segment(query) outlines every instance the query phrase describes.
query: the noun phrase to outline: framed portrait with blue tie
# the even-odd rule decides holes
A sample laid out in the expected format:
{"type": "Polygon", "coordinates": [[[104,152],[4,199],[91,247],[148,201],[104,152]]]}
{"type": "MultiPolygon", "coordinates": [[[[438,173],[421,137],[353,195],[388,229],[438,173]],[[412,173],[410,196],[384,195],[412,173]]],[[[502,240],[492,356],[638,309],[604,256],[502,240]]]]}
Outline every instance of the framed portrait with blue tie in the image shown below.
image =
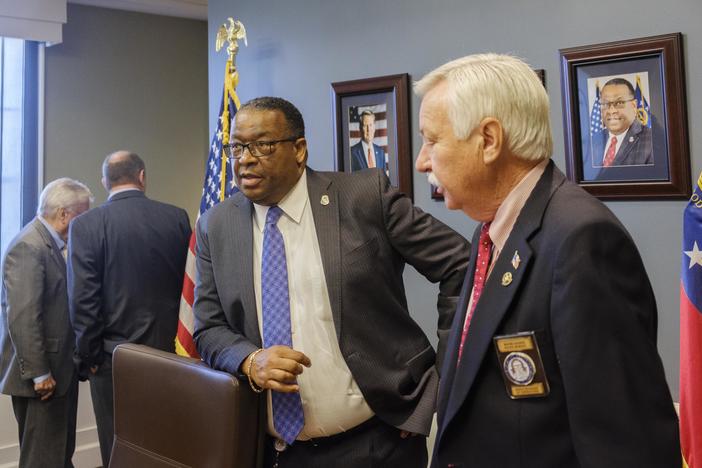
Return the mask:
{"type": "Polygon", "coordinates": [[[407,74],[394,75],[331,83],[333,109],[335,158],[335,169],[339,171],[351,172],[374,168],[382,169],[388,176],[393,186],[397,187],[408,196],[413,197],[412,182],[412,163],[408,114],[408,84],[409,78],[407,74]]]}
{"type": "Polygon", "coordinates": [[[569,178],[600,199],[688,199],[691,193],[690,163],[681,33],[663,35],[564,49],[560,50],[566,161],[566,171],[569,178]]]}

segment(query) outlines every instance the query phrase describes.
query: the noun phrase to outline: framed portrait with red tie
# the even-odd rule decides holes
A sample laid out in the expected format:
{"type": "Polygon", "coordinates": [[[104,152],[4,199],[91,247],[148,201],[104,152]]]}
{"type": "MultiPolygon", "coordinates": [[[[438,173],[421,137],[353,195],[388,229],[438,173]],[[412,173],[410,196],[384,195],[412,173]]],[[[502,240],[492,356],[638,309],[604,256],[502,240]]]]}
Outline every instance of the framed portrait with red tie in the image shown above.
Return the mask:
{"type": "Polygon", "coordinates": [[[691,192],[690,164],[681,33],[662,35],[560,50],[567,176],[601,199],[687,199],[691,192]]]}
{"type": "Polygon", "coordinates": [[[410,145],[410,134],[408,116],[408,84],[409,78],[407,74],[394,75],[331,83],[334,127],[334,140],[336,153],[335,170],[349,172],[373,168],[379,168],[387,174],[393,186],[397,187],[408,196],[413,197],[412,182],[412,159],[410,145]]]}

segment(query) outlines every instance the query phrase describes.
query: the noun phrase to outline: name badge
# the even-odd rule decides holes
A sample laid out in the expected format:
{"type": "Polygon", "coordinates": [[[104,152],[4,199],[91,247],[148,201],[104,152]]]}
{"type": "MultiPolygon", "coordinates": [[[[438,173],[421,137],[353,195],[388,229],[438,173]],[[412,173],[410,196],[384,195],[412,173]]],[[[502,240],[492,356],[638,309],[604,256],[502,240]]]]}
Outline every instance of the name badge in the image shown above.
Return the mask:
{"type": "Polygon", "coordinates": [[[512,399],[543,397],[549,394],[550,389],[541,358],[535,333],[531,331],[509,335],[495,336],[493,340],[508,396],[512,399]]]}

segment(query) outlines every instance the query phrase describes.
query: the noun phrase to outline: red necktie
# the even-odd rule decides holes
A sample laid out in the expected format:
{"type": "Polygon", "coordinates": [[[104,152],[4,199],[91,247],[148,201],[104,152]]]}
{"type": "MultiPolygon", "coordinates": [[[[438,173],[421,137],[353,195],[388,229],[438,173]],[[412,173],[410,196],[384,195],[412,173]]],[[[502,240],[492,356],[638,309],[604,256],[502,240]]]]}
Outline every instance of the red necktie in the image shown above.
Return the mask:
{"type": "Polygon", "coordinates": [[[610,144],[605,155],[603,166],[607,167],[611,166],[615,158],[617,139],[614,135],[611,139],[610,144]]]}
{"type": "Polygon", "coordinates": [[[466,339],[472,316],[483,290],[487,276],[490,263],[490,259],[492,247],[492,241],[489,235],[489,231],[490,223],[486,223],[482,226],[479,240],[478,253],[476,262],[476,266],[473,285],[473,299],[465,320],[462,333],[458,356],[458,362],[460,362],[464,345],[466,339]]]}
{"type": "Polygon", "coordinates": [[[371,168],[375,168],[376,166],[374,158],[372,155],[370,147],[369,146],[367,153],[367,159],[368,167],[371,168]]]}

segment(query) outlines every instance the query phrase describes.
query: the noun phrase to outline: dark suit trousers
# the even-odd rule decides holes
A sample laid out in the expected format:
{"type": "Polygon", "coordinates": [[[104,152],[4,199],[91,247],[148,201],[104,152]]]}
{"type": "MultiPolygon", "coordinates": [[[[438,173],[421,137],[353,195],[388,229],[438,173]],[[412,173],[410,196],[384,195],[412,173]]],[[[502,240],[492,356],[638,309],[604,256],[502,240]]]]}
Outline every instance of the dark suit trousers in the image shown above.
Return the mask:
{"type": "Polygon", "coordinates": [[[113,392],[113,388],[111,355],[106,355],[105,360],[96,373],[89,376],[91,395],[98,433],[102,462],[104,467],[108,467],[112,449],[114,436],[113,392]]]}
{"type": "Polygon", "coordinates": [[[311,441],[297,442],[282,452],[277,452],[273,446],[274,438],[266,437],[264,468],[276,467],[286,468],[426,468],[427,460],[426,437],[419,435],[401,439],[399,429],[386,424],[376,417],[344,433],[311,441]]]}
{"type": "Polygon", "coordinates": [[[12,397],[13,408],[18,424],[20,451],[19,468],[73,468],[72,459],[75,447],[78,386],[78,380],[74,379],[65,394],[60,397],[52,397],[42,402],[40,398],[12,397]]]}

